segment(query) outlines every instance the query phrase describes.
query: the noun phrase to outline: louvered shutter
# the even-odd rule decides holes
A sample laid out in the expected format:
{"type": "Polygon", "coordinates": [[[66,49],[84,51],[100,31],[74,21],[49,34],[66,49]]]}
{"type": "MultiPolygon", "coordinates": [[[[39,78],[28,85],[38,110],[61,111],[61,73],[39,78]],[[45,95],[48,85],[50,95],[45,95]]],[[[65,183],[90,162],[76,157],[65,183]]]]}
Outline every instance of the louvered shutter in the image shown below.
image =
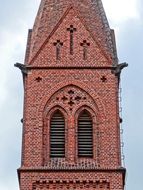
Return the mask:
{"type": "Polygon", "coordinates": [[[61,112],[60,111],[56,111],[58,112],[55,112],[51,119],[50,128],[50,157],[52,158],[57,157],[55,158],[60,158],[65,157],[65,123],[64,118],[61,112]]]}
{"type": "Polygon", "coordinates": [[[85,112],[82,112],[78,119],[78,156],[81,157],[93,157],[93,133],[92,124],[92,120],[88,112],[87,111],[83,111],[85,112]]]}

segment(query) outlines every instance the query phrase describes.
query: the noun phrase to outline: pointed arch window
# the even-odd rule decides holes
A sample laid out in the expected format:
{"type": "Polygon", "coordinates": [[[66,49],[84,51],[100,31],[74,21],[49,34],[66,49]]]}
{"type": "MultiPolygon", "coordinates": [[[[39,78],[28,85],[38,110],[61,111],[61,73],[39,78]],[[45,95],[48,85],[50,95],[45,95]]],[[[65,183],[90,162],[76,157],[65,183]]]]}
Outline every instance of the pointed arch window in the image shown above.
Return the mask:
{"type": "Polygon", "coordinates": [[[63,115],[58,109],[53,115],[50,122],[50,157],[53,158],[61,158],[65,157],[65,120],[63,115]]]}
{"type": "Polygon", "coordinates": [[[78,157],[86,157],[84,158],[89,157],[87,158],[91,157],[92,159],[93,155],[93,122],[91,116],[88,111],[84,110],[85,111],[82,111],[78,118],[78,157]]]}

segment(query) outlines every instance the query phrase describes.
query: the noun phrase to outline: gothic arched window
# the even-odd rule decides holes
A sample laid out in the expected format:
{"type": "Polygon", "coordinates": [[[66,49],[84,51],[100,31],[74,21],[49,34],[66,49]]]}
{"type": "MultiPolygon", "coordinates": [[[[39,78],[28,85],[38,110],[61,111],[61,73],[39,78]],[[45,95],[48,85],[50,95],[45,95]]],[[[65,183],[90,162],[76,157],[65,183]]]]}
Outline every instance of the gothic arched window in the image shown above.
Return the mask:
{"type": "Polygon", "coordinates": [[[93,126],[92,126],[93,124],[91,116],[86,110],[85,110],[81,112],[78,118],[78,157],[91,157],[92,159],[93,155],[93,126]]]}
{"type": "Polygon", "coordinates": [[[53,115],[51,118],[50,125],[50,157],[53,158],[61,158],[65,157],[65,120],[63,115],[58,109],[53,115]]]}

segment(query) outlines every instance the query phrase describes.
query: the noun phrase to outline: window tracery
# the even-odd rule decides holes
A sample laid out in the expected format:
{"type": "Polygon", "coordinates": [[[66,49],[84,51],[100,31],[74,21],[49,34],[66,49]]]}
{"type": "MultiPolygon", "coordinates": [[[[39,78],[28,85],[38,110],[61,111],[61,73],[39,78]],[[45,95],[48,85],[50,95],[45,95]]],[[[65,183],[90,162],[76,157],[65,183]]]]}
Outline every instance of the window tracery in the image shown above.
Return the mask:
{"type": "Polygon", "coordinates": [[[50,99],[47,104],[49,109],[55,105],[59,105],[65,109],[66,109],[67,113],[69,112],[73,112],[77,110],[77,109],[83,105],[88,105],[89,107],[93,107],[97,108],[97,107],[94,101],[88,93],[81,89],[75,86],[70,85],[72,86],[67,86],[61,89],[54,94],[50,99]]]}

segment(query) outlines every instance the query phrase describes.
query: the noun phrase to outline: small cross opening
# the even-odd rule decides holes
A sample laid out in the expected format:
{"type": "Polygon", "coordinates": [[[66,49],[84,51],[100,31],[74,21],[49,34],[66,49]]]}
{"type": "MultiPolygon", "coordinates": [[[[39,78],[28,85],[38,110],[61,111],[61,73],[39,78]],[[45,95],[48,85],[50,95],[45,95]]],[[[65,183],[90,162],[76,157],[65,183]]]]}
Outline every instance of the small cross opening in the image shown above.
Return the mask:
{"type": "Polygon", "coordinates": [[[67,103],[71,106],[75,105],[73,104],[75,103],[71,100],[67,103]]]}
{"type": "Polygon", "coordinates": [[[69,99],[65,96],[64,95],[61,99],[63,100],[63,102],[69,99]]]}
{"type": "Polygon", "coordinates": [[[61,50],[62,45],[63,47],[63,42],[62,42],[59,40],[58,40],[52,44],[56,47],[56,60],[60,60],[61,56],[60,58],[61,50]]]}
{"type": "Polygon", "coordinates": [[[75,29],[73,25],[70,25],[69,29],[68,27],[67,30],[68,31],[70,32],[70,54],[73,55],[73,51],[74,41],[74,32],[77,31],[76,27],[75,29]]]}
{"type": "Polygon", "coordinates": [[[39,82],[43,79],[41,77],[37,77],[35,80],[38,82],[39,82]]]}
{"type": "Polygon", "coordinates": [[[74,92],[73,90],[69,90],[68,92],[71,96],[72,94],[73,96],[74,92]]]}
{"type": "Polygon", "coordinates": [[[75,99],[75,100],[80,101],[81,99],[81,97],[80,96],[76,96],[75,99]]]}
{"type": "Polygon", "coordinates": [[[86,60],[87,60],[88,47],[90,46],[90,42],[89,44],[86,40],[83,40],[83,42],[79,44],[83,47],[83,59],[86,60]]]}
{"type": "Polygon", "coordinates": [[[102,82],[106,82],[107,80],[108,79],[104,76],[102,76],[101,79],[102,82]]]}

